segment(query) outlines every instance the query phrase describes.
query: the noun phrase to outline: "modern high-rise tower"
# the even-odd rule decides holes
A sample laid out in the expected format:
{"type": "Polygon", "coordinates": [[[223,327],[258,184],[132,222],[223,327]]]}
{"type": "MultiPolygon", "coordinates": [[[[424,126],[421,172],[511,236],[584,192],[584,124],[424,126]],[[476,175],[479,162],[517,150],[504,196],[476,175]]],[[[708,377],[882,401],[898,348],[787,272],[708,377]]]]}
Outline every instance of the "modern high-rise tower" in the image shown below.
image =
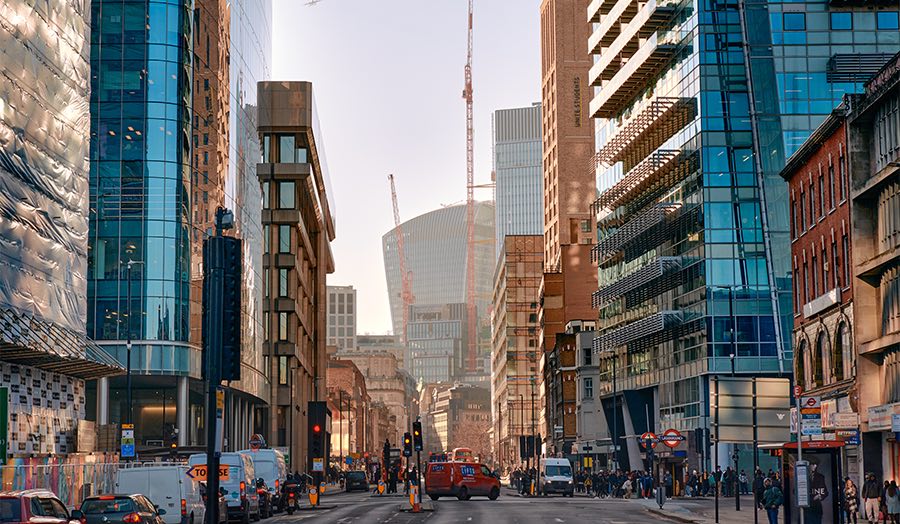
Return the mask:
{"type": "MultiPolygon", "coordinates": [[[[592,300],[599,313],[594,350],[600,355],[601,393],[608,420],[625,421],[618,436],[662,428],[685,430],[711,425],[710,378],[719,375],[790,377],[792,368],[791,326],[792,318],[788,190],[778,174],[786,159],[847,93],[855,92],[898,48],[897,5],[817,0],[796,2],[732,1],[592,0],[586,14],[595,29],[586,44],[595,59],[588,78],[595,89],[589,116],[596,119],[596,157],[599,198],[595,203],[600,238],[592,253],[599,266],[599,288],[592,300]],[[624,401],[614,409],[610,393],[613,379],[624,401]]],[[[621,466],[634,468],[641,455],[635,443],[621,441],[621,466]]]]}
{"type": "Polygon", "coordinates": [[[231,3],[221,0],[123,2],[119,0],[95,0],[91,5],[91,197],[87,317],[88,333],[124,365],[131,345],[133,380],[133,406],[129,415],[125,378],[98,382],[97,396],[110,399],[98,412],[99,422],[134,421],[138,447],[155,445],[177,430],[180,445],[196,445],[204,442],[204,430],[194,422],[202,414],[204,390],[199,379],[201,363],[200,316],[203,238],[212,234],[215,209],[221,205],[235,211],[235,235],[244,239],[242,377],[227,390],[226,414],[241,414],[226,420],[226,435],[233,450],[245,443],[251,434],[265,427],[269,382],[262,355],[262,267],[261,192],[255,169],[261,154],[256,127],[256,82],[269,76],[272,6],[268,0],[231,3]]]}
{"type": "Polygon", "coordinates": [[[496,245],[499,251],[506,235],[528,235],[543,234],[543,186],[542,182],[541,107],[538,102],[529,107],[497,110],[493,113],[493,149],[495,179],[496,245]]]}

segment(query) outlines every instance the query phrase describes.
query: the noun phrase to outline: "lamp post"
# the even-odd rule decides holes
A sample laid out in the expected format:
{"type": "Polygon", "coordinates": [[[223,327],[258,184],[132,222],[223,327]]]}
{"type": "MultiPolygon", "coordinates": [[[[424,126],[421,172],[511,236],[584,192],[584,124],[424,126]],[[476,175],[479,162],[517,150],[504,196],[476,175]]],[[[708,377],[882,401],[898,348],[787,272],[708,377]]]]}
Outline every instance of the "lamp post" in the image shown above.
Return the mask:
{"type": "Polygon", "coordinates": [[[132,278],[131,273],[133,265],[145,263],[142,261],[137,261],[129,260],[126,265],[127,269],[126,273],[127,281],[127,313],[128,319],[126,327],[126,341],[127,363],[126,373],[127,389],[127,423],[133,423],[133,407],[132,384],[132,363],[131,356],[132,352],[131,329],[131,324],[132,312],[131,307],[132,303],[131,284],[132,278]]]}

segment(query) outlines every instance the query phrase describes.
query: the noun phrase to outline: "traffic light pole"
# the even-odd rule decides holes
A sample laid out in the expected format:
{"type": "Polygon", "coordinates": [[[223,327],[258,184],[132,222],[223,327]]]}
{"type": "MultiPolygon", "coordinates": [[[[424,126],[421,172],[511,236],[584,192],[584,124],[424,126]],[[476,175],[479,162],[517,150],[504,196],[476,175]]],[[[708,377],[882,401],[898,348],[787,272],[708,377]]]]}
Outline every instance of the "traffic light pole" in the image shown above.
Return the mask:
{"type": "Polygon", "coordinates": [[[222,220],[225,210],[219,207],[216,212],[216,237],[207,241],[204,264],[205,277],[209,279],[208,294],[205,301],[208,307],[203,313],[206,317],[207,330],[204,336],[207,388],[207,446],[206,455],[208,476],[205,519],[207,524],[219,524],[219,472],[220,452],[217,447],[218,408],[217,404],[218,390],[221,380],[221,357],[223,341],[222,334],[223,330],[224,244],[217,240],[222,237],[222,220]]]}

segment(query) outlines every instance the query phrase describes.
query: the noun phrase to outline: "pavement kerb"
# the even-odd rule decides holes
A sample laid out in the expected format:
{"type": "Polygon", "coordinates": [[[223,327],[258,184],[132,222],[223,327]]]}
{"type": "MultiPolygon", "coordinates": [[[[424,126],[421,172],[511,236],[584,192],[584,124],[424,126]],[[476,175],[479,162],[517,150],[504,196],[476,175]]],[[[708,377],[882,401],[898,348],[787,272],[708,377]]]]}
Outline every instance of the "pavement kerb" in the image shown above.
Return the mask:
{"type": "Polygon", "coordinates": [[[683,517],[661,510],[650,508],[645,509],[650,513],[662,517],[666,519],[686,524],[701,524],[705,521],[700,521],[683,517]]]}

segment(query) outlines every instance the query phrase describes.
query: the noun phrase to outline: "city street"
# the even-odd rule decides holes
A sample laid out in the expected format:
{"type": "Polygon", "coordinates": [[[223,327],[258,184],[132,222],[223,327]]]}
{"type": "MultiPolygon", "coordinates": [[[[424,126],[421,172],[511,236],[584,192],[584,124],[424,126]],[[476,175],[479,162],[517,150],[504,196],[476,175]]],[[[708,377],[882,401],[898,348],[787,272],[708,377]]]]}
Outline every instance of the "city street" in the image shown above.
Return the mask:
{"type": "Polygon", "coordinates": [[[459,501],[454,498],[442,498],[434,503],[435,511],[415,514],[400,511],[400,507],[405,499],[401,497],[377,498],[368,493],[339,493],[323,497],[323,506],[335,508],[318,511],[305,510],[290,516],[282,514],[265,522],[273,524],[290,524],[295,522],[360,523],[416,523],[427,522],[431,524],[472,523],[586,523],[621,524],[652,521],[669,522],[658,515],[652,514],[639,501],[556,497],[536,499],[518,497],[510,490],[504,489],[500,499],[493,501],[480,497],[465,501],[459,501]]]}

